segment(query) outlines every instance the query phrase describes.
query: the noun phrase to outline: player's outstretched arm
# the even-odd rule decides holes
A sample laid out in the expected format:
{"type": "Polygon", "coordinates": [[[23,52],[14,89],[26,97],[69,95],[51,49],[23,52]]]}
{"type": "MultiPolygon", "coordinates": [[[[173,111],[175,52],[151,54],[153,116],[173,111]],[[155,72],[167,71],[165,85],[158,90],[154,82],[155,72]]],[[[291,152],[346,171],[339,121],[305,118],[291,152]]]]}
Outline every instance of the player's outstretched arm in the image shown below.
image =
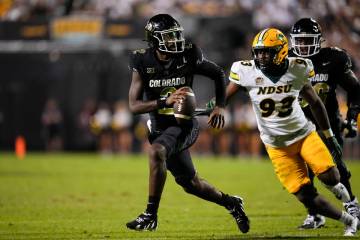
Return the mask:
{"type": "Polygon", "coordinates": [[[313,115],[324,135],[326,139],[326,143],[335,161],[341,158],[342,154],[342,150],[335,137],[331,129],[326,109],[323,103],[312,87],[308,82],[303,88],[300,93],[303,98],[308,102],[311,109],[313,115]]]}
{"type": "Polygon", "coordinates": [[[345,72],[343,74],[340,81],[339,80],[339,84],[347,93],[348,100],[354,105],[360,105],[360,94],[359,96],[360,88],[360,83],[353,71],[349,69],[345,72]]]}
{"type": "Polygon", "coordinates": [[[224,72],[221,67],[214,63],[206,59],[202,59],[201,63],[197,65],[196,74],[200,74],[206,76],[214,81],[215,87],[215,99],[214,104],[215,105],[211,106],[213,110],[209,117],[208,124],[213,128],[220,129],[224,127],[225,123],[224,112],[225,114],[225,76],[224,72]]]}
{"type": "MultiPolygon", "coordinates": [[[[213,110],[209,118],[208,124],[214,128],[221,128],[223,127],[225,122],[220,120],[214,117],[220,112],[223,112],[223,108],[220,108],[216,107],[216,98],[212,98],[206,105],[206,110],[211,109],[213,110]]],[[[225,103],[227,104],[232,97],[237,93],[239,89],[243,89],[244,88],[239,85],[231,82],[227,85],[225,93],[225,103]]],[[[224,114],[220,115],[223,116],[223,115],[224,114]]]]}
{"type": "Polygon", "coordinates": [[[231,82],[227,85],[225,93],[225,100],[226,104],[228,104],[231,98],[241,89],[242,89],[244,88],[239,85],[232,82],[231,82]]]}
{"type": "MultiPolygon", "coordinates": [[[[225,105],[227,105],[232,97],[240,90],[238,89],[242,89],[244,88],[239,85],[231,82],[227,85],[225,95],[225,105]]],[[[216,105],[216,98],[214,97],[207,103],[206,104],[206,109],[214,109],[216,105]]]]}
{"type": "Polygon", "coordinates": [[[207,77],[213,80],[215,85],[216,106],[223,107],[225,106],[225,100],[224,102],[225,92],[225,76],[224,72],[220,66],[219,66],[215,63],[206,59],[203,59],[201,63],[197,65],[196,70],[196,74],[199,74],[207,77]]]}
{"type": "Polygon", "coordinates": [[[308,82],[302,89],[300,93],[300,94],[309,104],[313,115],[319,126],[321,130],[325,130],[330,128],[330,125],[326,109],[324,105],[321,100],[312,87],[308,82]]]}
{"type": "Polygon", "coordinates": [[[348,103],[349,107],[347,114],[347,119],[349,123],[354,122],[356,123],[358,114],[359,114],[360,110],[360,83],[359,81],[353,72],[349,68],[348,70],[344,72],[341,81],[339,81],[340,86],[347,92],[348,103]]]}

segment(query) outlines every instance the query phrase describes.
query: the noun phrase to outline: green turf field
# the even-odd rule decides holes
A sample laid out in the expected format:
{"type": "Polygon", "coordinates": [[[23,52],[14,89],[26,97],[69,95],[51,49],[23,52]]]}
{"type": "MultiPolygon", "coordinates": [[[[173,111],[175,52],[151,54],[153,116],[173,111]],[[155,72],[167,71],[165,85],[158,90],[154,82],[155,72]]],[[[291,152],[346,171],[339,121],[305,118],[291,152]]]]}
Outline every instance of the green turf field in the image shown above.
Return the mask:
{"type": "MultiPolygon", "coordinates": [[[[302,221],[305,215],[303,207],[289,194],[281,186],[274,174],[269,160],[252,160],[229,158],[216,158],[194,157],[194,162],[201,176],[225,192],[240,195],[245,198],[246,209],[251,221],[250,233],[244,234],[239,232],[233,219],[223,208],[188,195],[175,183],[173,177],[169,173],[159,212],[159,224],[157,232],[133,232],[126,229],[125,223],[138,215],[145,207],[147,196],[147,186],[148,168],[146,156],[116,156],[105,158],[95,154],[29,154],[25,160],[17,160],[12,154],[0,153],[0,239],[243,239],[293,239],[297,238],[306,239],[312,238],[331,239],[339,239],[342,235],[343,225],[333,220],[327,220],[327,227],[319,230],[301,231],[296,228],[302,221]]],[[[353,172],[352,181],[354,190],[360,197],[360,161],[347,163],[353,172]]],[[[320,185],[318,189],[339,206],[341,205],[320,185]]]]}

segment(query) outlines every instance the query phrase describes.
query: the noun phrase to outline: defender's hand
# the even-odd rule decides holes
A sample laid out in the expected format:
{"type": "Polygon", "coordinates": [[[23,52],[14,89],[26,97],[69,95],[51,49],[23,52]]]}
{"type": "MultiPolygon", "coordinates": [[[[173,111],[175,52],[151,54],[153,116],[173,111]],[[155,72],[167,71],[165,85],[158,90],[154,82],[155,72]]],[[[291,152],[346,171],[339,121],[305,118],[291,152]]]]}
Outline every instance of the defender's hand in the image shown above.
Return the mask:
{"type": "Polygon", "coordinates": [[[217,129],[221,129],[224,127],[225,123],[224,115],[225,111],[225,109],[221,107],[216,106],[212,112],[209,117],[208,124],[209,125],[213,128],[217,129]]]}
{"type": "Polygon", "coordinates": [[[350,107],[349,108],[347,112],[347,117],[345,121],[345,124],[344,129],[348,130],[347,131],[347,133],[345,135],[346,138],[352,138],[356,137],[357,133],[357,129],[356,125],[358,124],[358,129],[359,127],[359,123],[357,123],[358,117],[360,110],[360,106],[358,105],[354,105],[350,107]]]}
{"type": "Polygon", "coordinates": [[[333,136],[326,139],[326,144],[335,162],[341,161],[342,153],[342,149],[335,137],[336,136],[333,136]]]}
{"type": "Polygon", "coordinates": [[[355,123],[357,122],[357,118],[360,111],[360,106],[358,105],[354,105],[350,107],[349,108],[347,112],[347,121],[350,122],[355,122],[355,123]]]}
{"type": "Polygon", "coordinates": [[[352,120],[352,121],[345,120],[341,125],[341,131],[345,133],[345,138],[352,138],[356,137],[357,133],[356,124],[357,123],[352,120]]]}

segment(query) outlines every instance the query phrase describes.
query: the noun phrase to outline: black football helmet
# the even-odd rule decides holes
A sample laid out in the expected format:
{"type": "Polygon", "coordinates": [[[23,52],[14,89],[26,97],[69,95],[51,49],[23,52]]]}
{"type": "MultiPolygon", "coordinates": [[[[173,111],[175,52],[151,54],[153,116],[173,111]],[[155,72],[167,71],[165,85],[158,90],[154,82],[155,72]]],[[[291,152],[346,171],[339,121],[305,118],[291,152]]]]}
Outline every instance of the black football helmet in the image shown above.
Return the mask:
{"type": "Polygon", "coordinates": [[[185,45],[185,40],[183,36],[183,29],[178,22],[174,18],[167,14],[158,14],[149,19],[145,27],[145,39],[149,44],[149,46],[157,49],[162,52],[171,53],[180,53],[184,51],[185,45]]]}
{"type": "Polygon", "coordinates": [[[296,22],[293,26],[291,30],[290,36],[292,48],[294,53],[299,56],[304,57],[308,57],[312,56],[316,54],[320,51],[321,46],[321,42],[323,42],[322,34],[320,25],[312,18],[302,18],[296,22]]]}

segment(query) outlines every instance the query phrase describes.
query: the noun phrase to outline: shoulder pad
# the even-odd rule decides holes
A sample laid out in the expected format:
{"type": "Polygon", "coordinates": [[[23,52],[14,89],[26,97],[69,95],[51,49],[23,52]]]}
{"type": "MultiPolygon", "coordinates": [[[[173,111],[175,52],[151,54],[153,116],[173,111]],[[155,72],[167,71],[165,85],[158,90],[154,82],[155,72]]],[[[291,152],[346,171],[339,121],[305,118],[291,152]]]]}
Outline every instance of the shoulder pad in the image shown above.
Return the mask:
{"type": "Polygon", "coordinates": [[[202,50],[197,45],[190,42],[186,42],[185,47],[184,53],[189,59],[191,61],[196,64],[202,63],[204,59],[204,56],[202,50]]]}
{"type": "Polygon", "coordinates": [[[228,77],[232,80],[239,81],[241,77],[242,76],[246,76],[248,71],[251,71],[254,67],[254,65],[253,61],[247,60],[242,60],[233,63],[230,72],[230,76],[228,77]]]}
{"type": "Polygon", "coordinates": [[[353,67],[352,63],[351,58],[345,49],[343,49],[336,47],[332,47],[328,48],[328,53],[332,61],[336,64],[337,67],[341,67],[345,72],[347,69],[351,69],[353,67]]]}
{"type": "Polygon", "coordinates": [[[193,54],[197,55],[197,52],[201,52],[201,50],[197,45],[190,42],[186,42],[185,45],[184,52],[189,53],[195,53],[193,54]]]}
{"type": "Polygon", "coordinates": [[[342,49],[338,47],[330,47],[331,50],[340,52],[344,52],[344,49],[342,49]]]}
{"type": "Polygon", "coordinates": [[[189,50],[193,48],[194,48],[194,44],[190,42],[186,42],[185,45],[185,49],[189,50]]]}
{"type": "Polygon", "coordinates": [[[331,47],[329,50],[334,54],[336,55],[334,56],[339,56],[344,58],[348,58],[349,56],[346,50],[344,49],[343,49],[336,47],[331,47]]]}
{"type": "Polygon", "coordinates": [[[239,67],[241,68],[245,68],[247,69],[251,67],[252,68],[254,64],[253,61],[249,60],[240,60],[242,61],[238,61],[239,67]]]}
{"type": "Polygon", "coordinates": [[[290,62],[289,61],[290,66],[295,66],[299,68],[304,68],[308,67],[309,63],[310,64],[312,65],[312,61],[309,59],[304,58],[300,57],[293,57],[289,58],[290,62]]]}
{"type": "Polygon", "coordinates": [[[252,68],[253,68],[254,63],[252,61],[248,60],[240,60],[242,61],[237,61],[233,63],[231,70],[234,71],[246,71],[252,68]]]}

